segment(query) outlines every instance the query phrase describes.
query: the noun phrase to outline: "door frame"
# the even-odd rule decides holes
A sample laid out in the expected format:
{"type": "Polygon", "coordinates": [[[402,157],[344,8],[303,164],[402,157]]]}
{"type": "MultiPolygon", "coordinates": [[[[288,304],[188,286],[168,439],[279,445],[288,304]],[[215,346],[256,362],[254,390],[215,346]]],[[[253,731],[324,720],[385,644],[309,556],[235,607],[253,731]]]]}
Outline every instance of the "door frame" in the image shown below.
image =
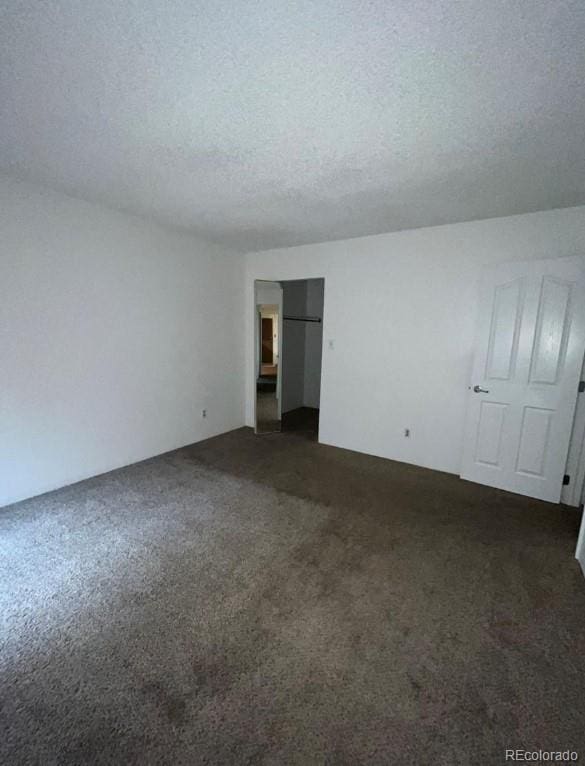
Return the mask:
{"type": "MultiPolygon", "coordinates": [[[[322,394],[323,371],[324,367],[325,330],[326,314],[325,310],[326,302],[326,287],[327,279],[321,275],[290,277],[280,279],[256,278],[252,279],[252,294],[254,321],[253,331],[255,339],[254,344],[254,353],[252,369],[253,376],[250,389],[252,400],[251,410],[253,418],[253,425],[255,429],[257,419],[256,404],[256,378],[259,368],[259,337],[260,329],[259,322],[260,318],[259,303],[257,299],[257,287],[263,283],[276,285],[280,286],[280,293],[278,326],[279,352],[278,357],[277,382],[278,418],[282,419],[282,383],[284,371],[282,350],[283,346],[283,301],[282,282],[293,281],[323,280],[323,315],[321,319],[323,332],[322,337],[322,359],[320,381],[320,389],[322,394]]],[[[317,442],[320,442],[319,436],[321,421],[319,419],[319,430],[317,434],[317,442]]]]}
{"type": "Polygon", "coordinates": [[[283,319],[283,305],[282,288],[279,281],[271,280],[255,279],[253,285],[254,325],[254,356],[252,390],[253,405],[252,409],[254,426],[256,428],[257,418],[256,405],[257,401],[256,392],[257,376],[260,370],[261,356],[261,314],[260,305],[278,305],[278,347],[277,380],[276,387],[278,420],[282,418],[282,341],[283,319]],[[258,300],[258,288],[261,284],[277,286],[280,291],[279,300],[268,303],[258,300]]]}
{"type": "MultiPolygon", "coordinates": [[[[561,497],[561,503],[574,507],[581,506],[585,479],[585,392],[579,392],[576,405],[565,473],[570,476],[570,482],[568,486],[563,486],[561,497]]],[[[580,380],[585,380],[585,357],[584,359],[580,380]]]]}
{"type": "Polygon", "coordinates": [[[585,577],[585,512],[581,519],[581,524],[578,539],[575,552],[575,557],[580,565],[580,566],[585,577]]]}

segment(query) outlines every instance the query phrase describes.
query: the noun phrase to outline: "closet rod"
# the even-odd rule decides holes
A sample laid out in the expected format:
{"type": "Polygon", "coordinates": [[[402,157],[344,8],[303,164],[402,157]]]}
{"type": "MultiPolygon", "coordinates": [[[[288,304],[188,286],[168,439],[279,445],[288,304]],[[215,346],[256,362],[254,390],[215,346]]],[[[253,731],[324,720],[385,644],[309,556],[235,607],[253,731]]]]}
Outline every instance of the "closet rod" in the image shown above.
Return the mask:
{"type": "Polygon", "coordinates": [[[285,316],[283,318],[284,320],[295,321],[299,321],[319,323],[322,321],[320,317],[309,317],[311,316],[303,317],[285,316]]]}

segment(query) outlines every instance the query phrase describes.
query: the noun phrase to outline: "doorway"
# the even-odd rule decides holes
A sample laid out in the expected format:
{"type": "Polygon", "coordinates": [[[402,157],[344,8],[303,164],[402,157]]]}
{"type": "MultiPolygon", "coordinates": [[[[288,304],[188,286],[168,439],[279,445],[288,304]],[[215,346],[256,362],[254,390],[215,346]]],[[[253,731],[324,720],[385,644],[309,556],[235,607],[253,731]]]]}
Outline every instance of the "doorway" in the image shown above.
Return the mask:
{"type": "Polygon", "coordinates": [[[274,351],[274,346],[278,341],[278,323],[279,309],[278,305],[258,304],[260,336],[259,340],[260,350],[260,362],[256,382],[257,414],[256,429],[257,433],[270,433],[280,430],[280,422],[279,399],[277,390],[278,376],[278,357],[274,351]]]}
{"type": "Polygon", "coordinates": [[[272,327],[273,329],[273,322],[272,317],[266,317],[262,316],[261,321],[262,363],[271,365],[273,361],[272,338],[273,334],[272,327]]]}
{"type": "Polygon", "coordinates": [[[255,433],[266,434],[282,431],[318,441],[322,358],[324,298],[324,278],[309,279],[268,282],[259,280],[255,282],[256,332],[255,433]]]}
{"type": "Polygon", "coordinates": [[[259,281],[255,283],[254,295],[255,299],[255,433],[262,434],[278,432],[281,427],[281,382],[280,367],[282,324],[282,288],[278,283],[259,281]]]}

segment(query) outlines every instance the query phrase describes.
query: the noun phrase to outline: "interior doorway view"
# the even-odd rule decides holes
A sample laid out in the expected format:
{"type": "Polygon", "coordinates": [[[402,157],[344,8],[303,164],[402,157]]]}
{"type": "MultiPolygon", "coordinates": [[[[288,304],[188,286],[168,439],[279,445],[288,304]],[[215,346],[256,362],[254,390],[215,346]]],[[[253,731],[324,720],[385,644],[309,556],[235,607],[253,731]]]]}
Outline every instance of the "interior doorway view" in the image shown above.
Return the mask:
{"type": "Polygon", "coordinates": [[[257,406],[257,432],[266,433],[280,430],[280,423],[279,392],[277,392],[279,361],[279,329],[281,310],[279,303],[271,304],[257,304],[259,339],[259,363],[256,384],[257,406]]]}
{"type": "Polygon", "coordinates": [[[255,326],[256,370],[256,411],[255,430],[257,434],[273,433],[283,430],[296,432],[312,439],[318,439],[323,329],[324,279],[308,279],[278,282],[255,281],[256,322],[255,326]]]}

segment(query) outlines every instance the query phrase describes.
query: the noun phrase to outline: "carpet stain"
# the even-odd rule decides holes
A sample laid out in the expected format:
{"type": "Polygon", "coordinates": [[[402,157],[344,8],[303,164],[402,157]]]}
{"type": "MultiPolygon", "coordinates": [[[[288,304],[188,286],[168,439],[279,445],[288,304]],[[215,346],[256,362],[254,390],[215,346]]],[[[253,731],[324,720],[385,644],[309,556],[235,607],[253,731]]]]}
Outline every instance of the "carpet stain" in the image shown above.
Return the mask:
{"type": "Polygon", "coordinates": [[[141,689],[146,697],[151,699],[172,725],[179,725],[183,723],[185,719],[187,710],[187,702],[185,698],[168,691],[160,684],[155,682],[146,685],[141,689]]]}

